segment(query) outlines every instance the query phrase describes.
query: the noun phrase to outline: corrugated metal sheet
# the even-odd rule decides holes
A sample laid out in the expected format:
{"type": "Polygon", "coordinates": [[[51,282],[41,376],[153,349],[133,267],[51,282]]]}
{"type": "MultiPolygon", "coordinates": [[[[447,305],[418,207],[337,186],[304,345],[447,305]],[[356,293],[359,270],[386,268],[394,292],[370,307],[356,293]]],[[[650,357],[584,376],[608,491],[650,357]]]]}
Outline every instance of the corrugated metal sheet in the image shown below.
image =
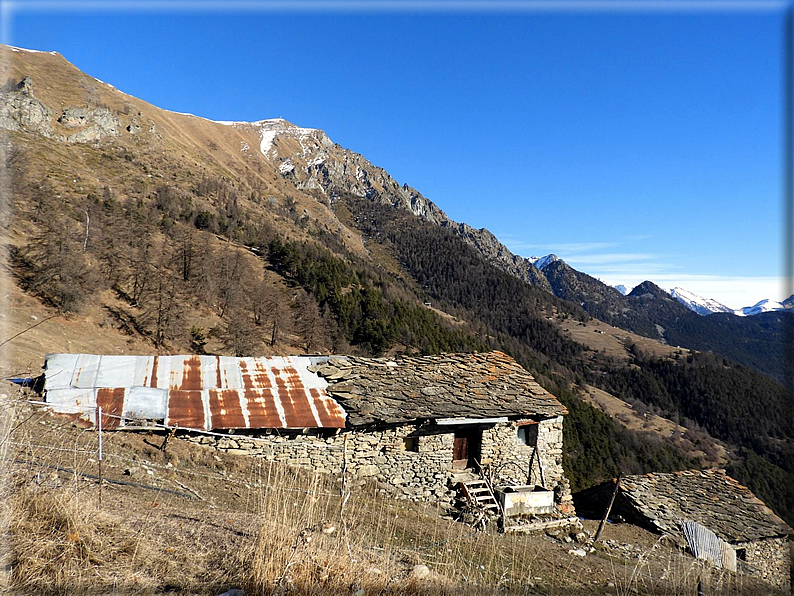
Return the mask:
{"type": "Polygon", "coordinates": [[[316,357],[237,358],[217,356],[115,356],[55,354],[47,356],[45,367],[45,398],[57,412],[83,414],[86,419],[96,422],[94,408],[101,406],[103,410],[103,427],[111,429],[139,420],[155,420],[185,428],[204,429],[281,428],[344,428],[346,414],[340,405],[326,393],[326,380],[306,369],[319,361],[316,357]]]}
{"type": "Polygon", "coordinates": [[[688,546],[696,558],[708,561],[717,567],[726,569],[736,572],[736,551],[732,546],[720,538],[713,532],[704,526],[694,521],[680,521],[688,546]]]}

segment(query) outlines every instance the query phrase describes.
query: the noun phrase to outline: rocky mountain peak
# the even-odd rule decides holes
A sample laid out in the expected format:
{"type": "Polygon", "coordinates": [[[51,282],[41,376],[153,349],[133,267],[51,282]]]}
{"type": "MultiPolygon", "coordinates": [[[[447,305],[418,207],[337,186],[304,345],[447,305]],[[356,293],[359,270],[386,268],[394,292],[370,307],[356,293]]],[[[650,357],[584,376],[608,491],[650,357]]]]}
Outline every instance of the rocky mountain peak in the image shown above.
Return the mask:
{"type": "Polygon", "coordinates": [[[565,262],[556,255],[552,253],[543,257],[530,257],[530,260],[536,268],[540,270],[544,270],[550,263],[560,262],[567,265],[565,262]]]}
{"type": "Polygon", "coordinates": [[[627,296],[631,298],[643,298],[662,299],[670,301],[673,301],[672,297],[664,290],[652,282],[646,280],[634,288],[627,296]]]}

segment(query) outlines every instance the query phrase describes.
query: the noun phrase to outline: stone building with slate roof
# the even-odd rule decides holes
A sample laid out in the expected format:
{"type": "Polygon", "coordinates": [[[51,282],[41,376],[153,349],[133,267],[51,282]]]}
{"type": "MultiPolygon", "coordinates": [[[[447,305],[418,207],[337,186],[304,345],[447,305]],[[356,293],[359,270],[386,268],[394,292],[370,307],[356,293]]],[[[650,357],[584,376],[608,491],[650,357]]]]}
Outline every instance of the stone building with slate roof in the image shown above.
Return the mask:
{"type": "Polygon", "coordinates": [[[567,410],[513,359],[500,351],[480,354],[452,354],[420,357],[378,358],[305,356],[240,358],[213,356],[119,356],[76,354],[49,355],[45,364],[45,398],[56,411],[80,416],[87,425],[95,424],[100,406],[104,429],[137,428],[154,425],[177,426],[183,438],[232,453],[249,455],[337,474],[360,479],[371,478],[391,487],[400,497],[452,502],[454,478],[462,471],[487,466],[497,483],[541,486],[554,493],[558,513],[574,513],[569,485],[562,468],[563,416],[567,410]]]}
{"type": "MultiPolygon", "coordinates": [[[[694,470],[671,473],[656,473],[623,477],[612,510],[612,517],[619,516],[655,532],[669,535],[684,547],[685,541],[680,521],[694,521],[706,527],[736,550],[738,570],[756,575],[785,590],[790,590],[790,556],[789,541],[794,531],[747,488],[726,474],[724,469],[694,470]]],[[[576,494],[577,510],[598,515],[603,513],[615,484],[609,483],[576,494]]]]}
{"type": "Polygon", "coordinates": [[[327,381],[326,393],[340,405],[347,416],[345,429],[284,429],[249,440],[243,437],[197,437],[193,439],[233,453],[243,453],[338,474],[344,465],[349,475],[360,479],[371,478],[391,487],[398,497],[451,503],[455,492],[450,480],[458,472],[487,464],[498,484],[543,485],[554,492],[556,510],[562,514],[574,513],[569,483],[562,468],[563,418],[568,410],[511,357],[497,351],[479,354],[457,354],[395,358],[331,357],[307,369],[327,381]]]}

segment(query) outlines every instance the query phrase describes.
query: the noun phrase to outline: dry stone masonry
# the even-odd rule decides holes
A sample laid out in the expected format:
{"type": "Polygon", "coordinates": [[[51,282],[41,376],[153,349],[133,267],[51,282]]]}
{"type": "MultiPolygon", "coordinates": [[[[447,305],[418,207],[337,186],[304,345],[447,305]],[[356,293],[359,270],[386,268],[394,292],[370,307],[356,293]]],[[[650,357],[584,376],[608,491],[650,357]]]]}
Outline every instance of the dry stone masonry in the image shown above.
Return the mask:
{"type": "MultiPolygon", "coordinates": [[[[400,425],[378,430],[351,430],[327,437],[302,432],[240,436],[186,435],[185,439],[232,454],[245,455],[313,469],[319,472],[340,475],[345,461],[349,478],[359,480],[372,479],[389,486],[396,497],[416,500],[435,501],[451,505],[455,492],[449,481],[455,472],[452,467],[453,455],[454,429],[427,422],[400,425]]],[[[482,464],[497,468],[497,481],[504,484],[541,484],[540,464],[547,487],[556,490],[562,513],[572,512],[569,482],[564,476],[562,465],[562,416],[539,422],[538,438],[540,462],[534,461],[528,483],[529,466],[533,448],[518,442],[516,422],[482,425],[482,464]]]]}
{"type": "Polygon", "coordinates": [[[342,405],[347,415],[347,428],[337,431],[302,429],[245,437],[196,436],[190,439],[226,452],[249,455],[338,475],[345,466],[351,479],[375,479],[401,498],[438,501],[450,505],[455,495],[451,480],[461,468],[484,466],[493,474],[497,483],[542,485],[555,492],[556,505],[562,514],[573,513],[570,487],[562,468],[563,415],[567,410],[511,358],[499,351],[485,354],[457,354],[401,359],[333,357],[308,369],[328,381],[327,393],[342,405]],[[466,443],[466,457],[455,464],[461,444],[466,443]]]}
{"type": "MultiPolygon", "coordinates": [[[[737,550],[737,569],[752,573],[785,590],[790,588],[790,561],[789,540],[793,530],[759,500],[749,489],[730,477],[721,469],[711,469],[627,476],[622,479],[613,512],[657,532],[669,535],[682,546],[686,543],[680,527],[680,521],[695,521],[708,529],[737,550]]],[[[595,501],[603,501],[602,497],[612,489],[607,485],[608,490],[592,490],[590,497],[595,501]]]]}

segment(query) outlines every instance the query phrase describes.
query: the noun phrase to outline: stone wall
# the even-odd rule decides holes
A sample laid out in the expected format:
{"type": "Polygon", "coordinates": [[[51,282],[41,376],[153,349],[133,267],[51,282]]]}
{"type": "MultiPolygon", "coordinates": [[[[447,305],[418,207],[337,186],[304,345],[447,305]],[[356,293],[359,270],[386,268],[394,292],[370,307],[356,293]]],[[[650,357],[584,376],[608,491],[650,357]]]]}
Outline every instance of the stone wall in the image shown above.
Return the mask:
{"type": "Polygon", "coordinates": [[[733,545],[737,550],[744,549],[744,558],[737,551],[738,567],[740,571],[748,572],[758,576],[787,592],[791,589],[790,567],[791,563],[789,541],[785,537],[754,541],[754,542],[737,543],[733,545]],[[740,562],[744,561],[749,570],[740,562]]]}
{"type": "Polygon", "coordinates": [[[541,485],[544,479],[546,488],[555,490],[555,501],[564,513],[574,513],[569,481],[565,478],[562,462],[563,434],[563,416],[538,421],[536,444],[539,452],[533,462],[532,457],[535,446],[522,444],[518,439],[519,426],[529,423],[534,424],[534,421],[522,420],[499,424],[483,432],[482,464],[491,464],[497,483],[541,485]],[[531,471],[529,466],[532,460],[531,471]]]}
{"type": "MultiPolygon", "coordinates": [[[[345,462],[349,480],[371,478],[391,486],[399,498],[438,501],[451,504],[454,496],[450,483],[455,427],[426,423],[402,425],[372,430],[343,431],[331,437],[300,432],[263,435],[257,437],[237,436],[186,435],[182,438],[229,453],[252,456],[297,466],[309,467],[321,472],[340,476],[345,462]]],[[[519,443],[517,422],[477,426],[482,429],[482,462],[499,471],[497,481],[524,484],[533,448],[519,443]],[[516,464],[504,465],[507,460],[516,464]]],[[[547,487],[555,490],[556,501],[565,507],[571,506],[570,488],[562,469],[562,416],[538,422],[537,438],[547,487]]],[[[532,465],[532,482],[540,484],[538,463],[532,465]]]]}

